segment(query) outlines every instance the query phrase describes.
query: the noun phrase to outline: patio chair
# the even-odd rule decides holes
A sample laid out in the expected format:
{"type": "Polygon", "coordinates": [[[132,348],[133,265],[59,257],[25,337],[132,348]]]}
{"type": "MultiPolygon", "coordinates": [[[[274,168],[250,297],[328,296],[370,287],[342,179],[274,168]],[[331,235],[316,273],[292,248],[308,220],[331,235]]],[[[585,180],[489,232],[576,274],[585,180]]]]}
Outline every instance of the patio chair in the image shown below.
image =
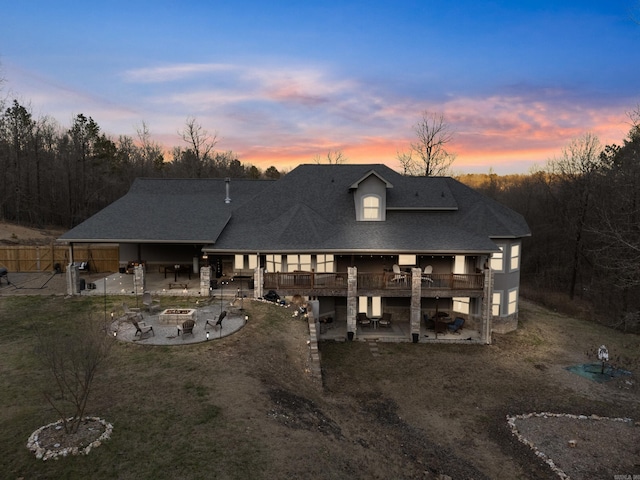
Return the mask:
{"type": "Polygon", "coordinates": [[[149,325],[147,325],[144,321],[140,321],[132,320],[132,323],[136,329],[134,336],[140,335],[140,338],[142,338],[143,334],[151,332],[155,337],[155,333],[153,329],[153,326],[149,325]]]}
{"type": "Polygon", "coordinates": [[[179,337],[182,332],[183,339],[186,334],[190,334],[193,335],[193,330],[196,325],[195,321],[191,319],[187,319],[189,320],[185,320],[182,324],[177,326],[178,335],[179,337]]]}
{"type": "Polygon", "coordinates": [[[152,299],[150,292],[143,292],[142,302],[146,309],[149,313],[153,313],[159,310],[160,309],[159,300],[152,299]]]}
{"type": "Polygon", "coordinates": [[[465,322],[465,319],[461,317],[456,317],[453,323],[447,325],[449,331],[453,333],[459,333],[462,329],[465,322]]]}
{"type": "Polygon", "coordinates": [[[370,326],[372,322],[370,318],[368,317],[366,313],[362,312],[361,312],[357,314],[357,323],[361,325],[362,326],[370,326]]]}
{"type": "Polygon", "coordinates": [[[208,319],[205,324],[205,330],[208,324],[209,325],[214,327],[214,328],[219,326],[221,330],[222,326],[222,322],[224,318],[225,318],[227,314],[227,310],[223,310],[214,325],[208,319]]]}
{"type": "Polygon", "coordinates": [[[431,276],[433,272],[433,268],[431,265],[427,265],[424,269],[422,276],[422,281],[427,283],[429,287],[433,285],[433,280],[431,276]]]}
{"type": "Polygon", "coordinates": [[[392,314],[390,313],[383,313],[382,317],[379,321],[379,326],[384,327],[391,327],[391,320],[392,314]]]}
{"type": "Polygon", "coordinates": [[[402,272],[398,264],[394,264],[392,268],[393,268],[393,271],[394,275],[391,280],[392,282],[405,283],[407,278],[407,275],[403,273],[402,272]]]}
{"type": "Polygon", "coordinates": [[[129,320],[142,320],[143,318],[142,314],[141,313],[138,308],[132,308],[134,309],[129,308],[127,304],[123,303],[122,306],[125,317],[129,320]]]}

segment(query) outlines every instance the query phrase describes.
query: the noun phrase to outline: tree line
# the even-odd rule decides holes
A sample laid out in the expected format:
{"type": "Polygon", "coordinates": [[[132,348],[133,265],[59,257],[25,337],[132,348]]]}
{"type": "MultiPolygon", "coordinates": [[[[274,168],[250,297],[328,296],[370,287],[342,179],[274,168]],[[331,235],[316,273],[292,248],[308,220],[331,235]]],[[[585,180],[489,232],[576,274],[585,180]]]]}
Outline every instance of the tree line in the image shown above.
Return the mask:
{"type": "Polygon", "coordinates": [[[95,120],[82,114],[77,115],[68,129],[63,127],[50,117],[34,118],[29,109],[15,100],[0,115],[0,220],[41,227],[48,225],[71,227],[79,223],[125,194],[136,177],[171,178],[278,178],[281,174],[273,165],[264,171],[250,164],[243,164],[233,151],[216,151],[217,136],[209,134],[194,118],[188,118],[180,133],[187,146],[175,146],[167,152],[161,145],[153,140],[145,123],[137,131],[137,138],[121,135],[116,139],[105,134],[95,120]]]}
{"type": "Polygon", "coordinates": [[[629,331],[640,331],[640,108],[629,114],[631,129],[621,145],[601,145],[595,134],[587,133],[569,143],[557,157],[548,160],[546,165],[526,175],[499,176],[493,173],[485,175],[461,175],[460,180],[522,214],[530,226],[532,236],[524,240],[522,270],[523,284],[531,286],[539,295],[563,293],[568,303],[578,300],[588,305],[592,316],[601,322],[629,331]]]}

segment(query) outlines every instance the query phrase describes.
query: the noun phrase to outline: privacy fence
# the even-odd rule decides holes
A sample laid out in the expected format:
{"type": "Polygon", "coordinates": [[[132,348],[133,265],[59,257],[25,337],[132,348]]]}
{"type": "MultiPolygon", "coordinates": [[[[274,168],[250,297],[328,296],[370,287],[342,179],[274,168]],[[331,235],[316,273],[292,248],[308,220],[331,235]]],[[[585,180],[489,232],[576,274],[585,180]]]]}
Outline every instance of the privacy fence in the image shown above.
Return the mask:
{"type": "MultiPolygon", "coordinates": [[[[0,246],[0,267],[5,267],[10,272],[52,272],[58,267],[61,271],[65,271],[70,261],[70,255],[69,246],[52,244],[41,246],[0,246]]],[[[104,245],[82,244],[73,246],[73,262],[85,262],[90,272],[117,272],[119,268],[119,249],[117,245],[104,245]]]]}

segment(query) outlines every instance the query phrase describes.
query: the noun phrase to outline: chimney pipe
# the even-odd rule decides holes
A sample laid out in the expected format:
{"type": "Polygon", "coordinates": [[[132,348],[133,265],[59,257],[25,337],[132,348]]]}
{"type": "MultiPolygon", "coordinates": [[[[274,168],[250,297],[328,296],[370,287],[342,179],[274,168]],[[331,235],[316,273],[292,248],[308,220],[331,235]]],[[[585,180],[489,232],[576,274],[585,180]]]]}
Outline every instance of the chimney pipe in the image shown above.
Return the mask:
{"type": "Polygon", "coordinates": [[[230,192],[230,178],[228,177],[226,178],[225,179],[226,188],[226,192],[225,203],[227,204],[231,203],[230,192]]]}

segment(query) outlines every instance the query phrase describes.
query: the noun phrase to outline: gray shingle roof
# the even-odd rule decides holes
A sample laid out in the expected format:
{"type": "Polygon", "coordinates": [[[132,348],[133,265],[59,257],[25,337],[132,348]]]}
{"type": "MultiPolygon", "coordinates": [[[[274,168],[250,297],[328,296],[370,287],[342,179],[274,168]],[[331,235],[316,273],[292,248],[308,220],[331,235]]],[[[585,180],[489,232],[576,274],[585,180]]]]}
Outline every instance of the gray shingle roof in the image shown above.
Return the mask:
{"type": "Polygon", "coordinates": [[[530,232],[523,218],[515,212],[485,197],[451,178],[417,177],[405,177],[383,165],[301,165],[260,193],[251,201],[234,210],[230,223],[212,249],[225,251],[268,252],[407,252],[418,253],[491,252],[497,249],[491,238],[528,236],[530,232]],[[350,188],[371,170],[394,186],[387,189],[387,215],[385,222],[356,222],[355,217],[355,205],[350,188]]]}
{"type": "Polygon", "coordinates": [[[225,204],[226,188],[225,179],[158,179],[140,178],[135,181],[126,195],[61,236],[59,240],[78,242],[112,242],[125,243],[130,242],[153,243],[209,243],[216,240],[229,220],[233,208],[252,197],[261,190],[269,185],[272,181],[232,180],[230,184],[231,204],[225,204]]]}
{"type": "Polygon", "coordinates": [[[60,240],[79,242],[204,243],[210,251],[231,252],[263,252],[404,253],[479,253],[497,251],[492,239],[528,237],[530,231],[522,216],[453,179],[446,177],[405,177],[384,165],[301,165],[277,181],[232,180],[230,184],[232,204],[225,204],[225,181],[221,179],[138,179],[125,196],[62,236],[60,240]],[[388,183],[386,222],[356,222],[352,189],[372,172],[388,183]]]}

